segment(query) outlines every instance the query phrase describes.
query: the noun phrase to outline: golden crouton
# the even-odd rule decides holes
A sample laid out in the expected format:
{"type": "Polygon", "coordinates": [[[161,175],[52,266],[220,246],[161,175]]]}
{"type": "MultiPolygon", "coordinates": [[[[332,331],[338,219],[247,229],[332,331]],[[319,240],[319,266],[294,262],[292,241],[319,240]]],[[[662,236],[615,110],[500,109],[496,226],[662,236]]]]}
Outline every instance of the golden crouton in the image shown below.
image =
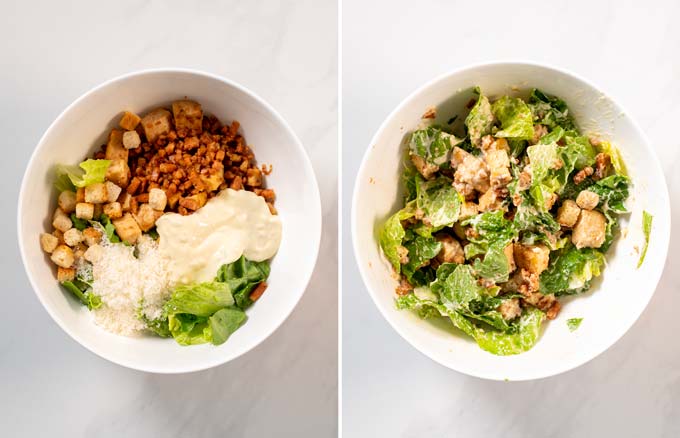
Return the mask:
{"type": "Polygon", "coordinates": [[[72,227],[72,222],[68,215],[64,211],[59,208],[57,208],[54,213],[53,218],[52,224],[54,228],[62,232],[66,231],[72,227]]]}
{"type": "Polygon", "coordinates": [[[94,204],[98,204],[107,202],[108,198],[108,191],[107,187],[105,183],[96,183],[89,186],[85,187],[85,202],[94,204]]]}
{"type": "Polygon", "coordinates": [[[76,272],[74,268],[64,268],[58,265],[57,270],[57,280],[61,283],[65,282],[66,281],[74,281],[76,272]]]}
{"type": "Polygon", "coordinates": [[[200,135],[202,132],[202,124],[203,112],[200,104],[196,102],[188,100],[174,101],[172,107],[176,130],[179,137],[194,136],[200,135]]]}
{"type": "Polygon", "coordinates": [[[40,241],[42,249],[47,253],[52,253],[59,243],[59,239],[53,235],[46,233],[42,233],[40,236],[40,241]]]}
{"type": "Polygon", "coordinates": [[[108,181],[105,184],[107,188],[107,202],[111,203],[117,201],[117,200],[119,196],[122,191],[122,188],[112,182],[108,181]]]}
{"type": "Polygon", "coordinates": [[[262,175],[260,169],[256,168],[251,168],[247,170],[247,180],[246,180],[248,185],[253,187],[257,187],[261,186],[262,180],[262,175]]]}
{"type": "Polygon", "coordinates": [[[129,111],[125,111],[119,123],[120,127],[127,131],[130,131],[135,129],[141,120],[139,116],[129,111]]]}
{"type": "Polygon", "coordinates": [[[571,239],[574,245],[579,249],[586,247],[594,248],[598,248],[604,243],[606,231],[606,218],[602,213],[592,210],[582,210],[578,220],[573,230],[571,239]]]}
{"type": "Polygon", "coordinates": [[[146,232],[153,227],[157,218],[156,214],[150,205],[145,203],[140,205],[138,211],[134,216],[134,218],[142,231],[146,232]]]}
{"type": "Polygon", "coordinates": [[[180,205],[188,209],[193,211],[197,210],[207,203],[207,195],[204,191],[199,193],[195,194],[179,200],[180,205]]]}
{"type": "Polygon", "coordinates": [[[142,233],[142,231],[138,225],[134,218],[130,213],[126,213],[122,218],[111,220],[119,237],[124,241],[131,243],[135,243],[142,233]]]}
{"type": "Polygon", "coordinates": [[[561,225],[569,228],[574,226],[578,219],[581,210],[574,200],[565,200],[559,208],[558,208],[556,220],[561,225]]]}
{"type": "Polygon", "coordinates": [[[101,216],[103,212],[103,204],[93,204],[93,218],[95,219],[99,219],[101,216]]]}
{"type": "Polygon", "coordinates": [[[514,245],[511,243],[504,248],[504,253],[508,261],[509,268],[509,272],[513,272],[516,268],[516,266],[514,258],[514,245]]]}
{"type": "Polygon", "coordinates": [[[64,268],[70,268],[73,264],[75,260],[73,250],[69,247],[65,245],[58,245],[52,253],[51,260],[57,265],[64,268]]]}
{"type": "Polygon", "coordinates": [[[102,245],[96,244],[91,246],[84,252],[83,257],[86,260],[92,263],[99,261],[103,255],[103,250],[102,245]]]}
{"type": "Polygon", "coordinates": [[[502,198],[500,198],[494,188],[489,188],[484,194],[479,197],[479,211],[482,212],[496,209],[500,208],[502,202],[502,198]]]}
{"type": "Polygon", "coordinates": [[[83,236],[82,232],[75,228],[71,228],[64,233],[64,241],[68,246],[73,247],[79,243],[83,241],[83,236]]]}
{"type": "Polygon", "coordinates": [[[86,247],[83,243],[79,243],[72,247],[72,249],[74,254],[74,258],[76,261],[83,258],[84,256],[85,251],[87,250],[87,245],[86,247]]]}
{"type": "Polygon", "coordinates": [[[64,191],[59,194],[58,200],[58,204],[61,209],[67,214],[71,213],[75,210],[75,206],[77,202],[76,199],[76,193],[71,191],[64,191]]]}
{"type": "Polygon", "coordinates": [[[587,190],[582,190],[578,195],[576,199],[576,203],[579,207],[583,209],[590,210],[594,209],[599,203],[599,196],[597,193],[587,190]]]}
{"type": "Polygon", "coordinates": [[[58,244],[65,244],[63,237],[63,232],[59,230],[55,229],[54,231],[53,229],[52,235],[57,238],[58,244]]]}
{"type": "Polygon", "coordinates": [[[119,196],[117,202],[121,204],[122,210],[124,212],[128,212],[130,209],[131,205],[131,201],[134,197],[125,191],[123,191],[119,196]]]}
{"type": "Polygon", "coordinates": [[[548,266],[550,249],[546,246],[542,244],[534,245],[523,245],[516,242],[513,249],[515,262],[518,267],[526,270],[533,274],[540,275],[548,266]]]}
{"type": "Polygon", "coordinates": [[[513,298],[504,301],[499,305],[497,309],[501,314],[504,320],[508,321],[516,318],[522,314],[522,310],[519,304],[519,298],[513,298]]]}
{"type": "Polygon", "coordinates": [[[111,160],[122,159],[126,161],[128,160],[129,153],[127,149],[123,146],[123,132],[115,128],[111,130],[109,135],[106,147],[105,156],[106,160],[111,160]]]}
{"type": "Polygon", "coordinates": [[[222,168],[220,168],[214,173],[207,177],[202,175],[200,178],[203,183],[206,187],[208,191],[213,191],[218,190],[220,186],[224,181],[224,172],[222,168]]]}
{"type": "Polygon", "coordinates": [[[136,131],[132,130],[130,131],[126,131],[123,135],[123,144],[126,149],[135,149],[139,147],[141,143],[141,140],[139,135],[136,131]]]}
{"type": "Polygon", "coordinates": [[[441,243],[441,250],[437,256],[437,260],[442,263],[452,263],[461,264],[465,262],[465,258],[463,249],[460,243],[453,237],[449,235],[444,234],[435,236],[436,240],[441,243]]]}
{"type": "Polygon", "coordinates": [[[554,193],[550,193],[544,200],[544,206],[546,210],[550,210],[558,200],[558,195],[554,193]]]}
{"type": "Polygon", "coordinates": [[[180,193],[176,192],[174,193],[168,197],[167,206],[168,204],[169,208],[174,209],[181,197],[180,193]]]}
{"type": "Polygon", "coordinates": [[[149,198],[148,202],[151,207],[155,210],[159,211],[163,211],[165,209],[167,202],[167,197],[165,191],[161,189],[156,188],[152,188],[149,192],[149,198]]]}
{"type": "Polygon", "coordinates": [[[93,227],[89,227],[82,231],[84,241],[87,246],[91,246],[100,243],[102,237],[102,233],[98,230],[93,227]]]}
{"type": "Polygon", "coordinates": [[[494,149],[486,151],[485,160],[490,171],[490,183],[492,187],[505,187],[512,179],[509,169],[510,164],[507,152],[503,149],[498,150],[494,149]]]}
{"type": "Polygon", "coordinates": [[[114,202],[103,205],[103,213],[107,215],[110,219],[116,219],[122,217],[123,213],[122,207],[119,202],[114,202]]]}
{"type": "Polygon", "coordinates": [[[120,159],[112,160],[112,161],[106,172],[106,180],[110,181],[123,188],[127,187],[129,182],[130,174],[130,170],[126,160],[120,159]]]}
{"type": "Polygon", "coordinates": [[[468,218],[477,215],[479,211],[478,205],[473,202],[466,201],[462,203],[459,216],[459,220],[467,219],[468,218]]]}
{"type": "Polygon", "coordinates": [[[145,115],[141,120],[141,124],[148,142],[152,143],[156,141],[159,136],[168,134],[172,128],[172,124],[171,120],[172,116],[170,112],[163,108],[159,108],[145,115]]]}

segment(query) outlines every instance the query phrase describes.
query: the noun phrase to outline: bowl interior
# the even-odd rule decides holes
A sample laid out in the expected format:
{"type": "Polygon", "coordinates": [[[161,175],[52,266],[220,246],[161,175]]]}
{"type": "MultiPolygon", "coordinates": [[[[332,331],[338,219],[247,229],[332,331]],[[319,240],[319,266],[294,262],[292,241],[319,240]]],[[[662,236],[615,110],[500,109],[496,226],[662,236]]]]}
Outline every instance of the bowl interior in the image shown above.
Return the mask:
{"type": "Polygon", "coordinates": [[[271,107],[241,87],[219,78],[194,72],[163,70],[133,74],[109,82],[88,93],[66,109],[48,130],[37,148],[26,172],[20,196],[19,223],[19,239],[25,266],[33,287],[44,306],[61,327],[80,343],[100,356],[127,367],[156,372],[181,372],[201,369],[220,364],[239,356],[261,342],[285,320],[302,295],[315,265],[321,227],[319,194],[312,168],[302,147],[292,131],[271,107]],[[76,164],[104,144],[109,129],[116,126],[122,111],[127,110],[142,114],[158,106],[168,106],[172,101],[186,97],[201,102],[205,113],[216,115],[224,124],[238,119],[245,138],[252,147],[259,164],[273,164],[273,172],[265,181],[277,194],[276,206],[283,224],[283,234],[280,249],[272,262],[267,293],[248,312],[248,321],[221,346],[205,345],[181,347],[172,340],[149,336],[127,338],[108,333],[95,325],[88,311],[63,291],[56,283],[53,265],[41,250],[38,235],[51,227],[51,214],[56,205],[56,193],[52,187],[54,165],[58,163],[76,164]]]}
{"type": "Polygon", "coordinates": [[[391,114],[375,136],[367,151],[356,181],[352,217],[354,248],[360,272],[375,303],[388,321],[414,347],[441,364],[464,373],[485,378],[519,380],[543,377],[565,371],[586,362],[605,350],[626,332],[643,311],[654,291],[664,265],[670,233],[670,214],[668,196],[662,170],[654,153],[635,124],[612,99],[577,77],[548,67],[517,63],[482,65],[462,70],[437,79],[414,93],[391,114]],[[475,343],[448,324],[420,320],[413,312],[395,310],[394,302],[395,279],[377,244],[378,229],[387,217],[401,206],[400,177],[404,136],[419,125],[421,116],[429,106],[437,107],[437,122],[444,124],[454,115],[465,116],[462,110],[472,96],[472,88],[479,85],[485,94],[495,98],[505,94],[524,96],[534,87],[559,96],[567,102],[581,130],[588,134],[599,134],[619,147],[634,185],[628,203],[630,214],[622,216],[623,234],[607,255],[607,267],[589,293],[561,301],[564,305],[557,319],[544,324],[541,338],[533,349],[523,354],[506,357],[495,356],[479,349],[475,343]],[[654,214],[653,230],[646,259],[641,268],[636,269],[643,238],[641,226],[642,209],[654,214]],[[566,319],[582,316],[584,322],[576,332],[568,331],[566,319]]]}

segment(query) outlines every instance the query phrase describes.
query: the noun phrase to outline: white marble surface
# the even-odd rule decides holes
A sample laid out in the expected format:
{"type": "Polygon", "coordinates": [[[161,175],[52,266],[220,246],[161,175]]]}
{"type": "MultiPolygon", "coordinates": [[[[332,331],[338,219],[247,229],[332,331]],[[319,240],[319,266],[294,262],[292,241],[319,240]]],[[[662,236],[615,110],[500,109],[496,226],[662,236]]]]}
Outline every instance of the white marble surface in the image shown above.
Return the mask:
{"type": "Polygon", "coordinates": [[[0,97],[0,130],[3,134],[0,195],[5,207],[0,223],[0,266],[4,288],[0,308],[0,436],[137,437],[291,436],[330,437],[337,433],[337,7],[335,0],[285,2],[272,0],[255,2],[223,1],[115,1],[107,9],[102,2],[4,2],[0,19],[0,97]],[[239,81],[267,100],[287,119],[302,140],[313,162],[322,194],[324,232],[319,261],[310,286],[293,314],[276,333],[254,350],[229,364],[204,372],[174,376],[153,375],[122,368],[93,355],[73,341],[51,320],[32,292],[21,265],[16,240],[16,202],[21,176],[32,150],[45,129],[66,105],[95,85],[123,73],[144,68],[167,66],[188,67],[209,71],[239,81]]]}
{"type": "Polygon", "coordinates": [[[673,203],[673,221],[680,224],[680,141],[673,132],[680,119],[680,28],[676,23],[680,8],[676,1],[616,2],[594,1],[513,2],[375,1],[343,0],[343,312],[343,435],[354,438],[379,436],[400,437],[446,436],[477,437],[680,437],[680,319],[676,316],[680,305],[679,236],[676,230],[671,237],[670,255],[661,282],[650,305],[628,334],[609,350],[586,365],[562,375],[534,382],[512,383],[486,381],[453,372],[431,361],[402,340],[381,316],[362,285],[354,260],[349,232],[349,208],[354,180],[362,155],[376,129],[393,108],[413,90],[435,76],[467,64],[500,59],[528,59],[562,66],[592,80],[622,103],[646,131],[663,164],[673,203]]]}

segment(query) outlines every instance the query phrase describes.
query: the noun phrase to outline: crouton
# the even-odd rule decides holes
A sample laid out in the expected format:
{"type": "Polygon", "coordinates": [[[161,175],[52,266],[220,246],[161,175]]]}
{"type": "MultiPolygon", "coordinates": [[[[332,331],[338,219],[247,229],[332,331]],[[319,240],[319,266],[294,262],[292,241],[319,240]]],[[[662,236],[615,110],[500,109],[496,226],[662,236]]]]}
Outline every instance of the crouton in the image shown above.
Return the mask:
{"type": "Polygon", "coordinates": [[[489,174],[491,187],[505,187],[512,179],[509,169],[510,164],[507,152],[503,149],[498,150],[493,148],[485,153],[485,160],[489,169],[490,175],[489,174]]]}
{"type": "Polygon", "coordinates": [[[262,180],[262,176],[261,171],[257,168],[251,168],[247,170],[247,176],[246,180],[247,184],[248,185],[252,187],[257,187],[261,186],[262,180]]]}
{"type": "Polygon", "coordinates": [[[78,260],[83,258],[84,256],[85,251],[87,250],[87,245],[86,247],[83,243],[79,243],[72,247],[72,248],[74,255],[74,257],[75,261],[79,261],[78,260]]]}
{"type": "Polygon", "coordinates": [[[165,209],[167,202],[167,197],[165,191],[157,188],[154,188],[149,191],[149,204],[154,210],[161,211],[165,209]]]}
{"type": "Polygon", "coordinates": [[[126,212],[130,210],[130,206],[132,198],[134,197],[125,191],[123,191],[119,196],[117,202],[121,203],[122,211],[126,212]]]}
{"type": "Polygon", "coordinates": [[[79,187],[76,191],[76,203],[85,202],[84,193],[85,195],[85,190],[83,187],[79,187]]]}
{"type": "Polygon", "coordinates": [[[68,215],[64,211],[59,208],[57,208],[54,213],[53,218],[52,224],[54,228],[62,232],[64,232],[71,228],[72,228],[72,222],[68,215]]]}
{"type": "Polygon", "coordinates": [[[54,231],[53,229],[52,235],[57,238],[58,244],[65,244],[63,237],[63,232],[59,230],[55,229],[54,231]]]}
{"type": "Polygon", "coordinates": [[[202,126],[203,112],[200,104],[196,102],[188,100],[174,101],[171,108],[174,116],[175,128],[179,137],[196,136],[202,134],[202,126]]]}
{"type": "Polygon", "coordinates": [[[82,231],[84,241],[87,246],[91,246],[100,243],[102,237],[102,233],[98,230],[93,227],[89,227],[82,231]]]}
{"type": "Polygon", "coordinates": [[[208,176],[201,175],[200,179],[206,187],[208,191],[213,191],[218,190],[220,186],[224,181],[224,172],[222,167],[214,173],[208,176]]]}
{"type": "Polygon", "coordinates": [[[507,321],[512,320],[521,315],[522,310],[519,304],[519,298],[513,298],[504,301],[498,306],[497,310],[500,312],[503,319],[507,321]]]}
{"type": "Polygon", "coordinates": [[[449,235],[444,234],[435,236],[436,240],[441,243],[441,249],[436,259],[443,263],[452,263],[461,264],[465,262],[465,258],[463,249],[460,243],[453,237],[449,235]]]}
{"type": "Polygon", "coordinates": [[[157,217],[154,211],[149,204],[140,204],[138,211],[134,214],[134,218],[142,231],[146,232],[154,226],[157,217]]]}
{"type": "Polygon", "coordinates": [[[121,204],[118,202],[114,202],[103,205],[103,213],[107,215],[110,219],[117,219],[123,216],[123,212],[121,204]]]}
{"type": "Polygon", "coordinates": [[[533,274],[539,275],[548,267],[550,250],[547,246],[542,244],[534,245],[526,245],[515,243],[513,249],[514,257],[517,267],[524,269],[533,274]]]}
{"type": "Polygon", "coordinates": [[[108,181],[105,183],[107,190],[107,202],[111,203],[117,201],[118,198],[122,191],[122,188],[112,182],[108,181]]]}
{"type": "Polygon", "coordinates": [[[69,247],[65,245],[58,245],[52,253],[51,260],[58,266],[65,268],[70,268],[73,264],[75,260],[73,250],[69,247]]]}
{"type": "Polygon", "coordinates": [[[129,243],[135,243],[142,233],[142,231],[132,215],[133,214],[127,213],[121,218],[111,220],[115,228],[116,232],[121,239],[129,243]]]}
{"type": "Polygon", "coordinates": [[[207,195],[204,191],[199,193],[179,200],[179,204],[187,209],[195,211],[202,207],[207,201],[207,195]]]}
{"type": "Polygon", "coordinates": [[[95,219],[99,219],[101,216],[103,212],[103,204],[93,204],[93,218],[95,219]]]}
{"type": "Polygon", "coordinates": [[[82,232],[75,228],[71,228],[64,233],[64,241],[68,246],[73,247],[75,246],[83,240],[83,236],[82,232]]]}
{"type": "Polygon", "coordinates": [[[103,255],[103,249],[101,245],[96,244],[89,247],[84,253],[83,258],[89,262],[94,263],[100,260],[103,255]]]}
{"type": "Polygon", "coordinates": [[[477,157],[465,151],[458,147],[454,147],[452,155],[451,163],[456,169],[454,175],[454,187],[464,196],[468,199],[470,190],[473,189],[483,194],[489,190],[490,185],[488,169],[484,161],[477,157]]]}
{"type": "Polygon", "coordinates": [[[139,135],[136,131],[132,130],[130,131],[126,131],[123,135],[122,143],[125,148],[129,150],[138,148],[141,144],[141,140],[139,135]]]}
{"type": "Polygon", "coordinates": [[[76,270],[73,268],[64,268],[58,265],[57,270],[57,280],[61,283],[65,282],[66,281],[73,281],[75,278],[76,270]]]}
{"type": "Polygon", "coordinates": [[[141,124],[143,128],[147,141],[151,143],[155,142],[161,135],[167,135],[172,128],[172,124],[171,120],[172,116],[170,112],[163,108],[159,108],[145,115],[141,120],[141,124]]]}
{"type": "Polygon", "coordinates": [[[47,253],[52,253],[59,244],[59,239],[53,235],[46,233],[42,233],[40,236],[40,243],[43,250],[47,253]]]}
{"type": "Polygon", "coordinates": [[[582,190],[578,195],[576,199],[576,203],[579,207],[583,209],[590,210],[594,209],[599,203],[599,196],[597,193],[587,190],[582,190]]]}
{"type": "Polygon", "coordinates": [[[565,227],[569,228],[573,227],[576,223],[581,212],[581,210],[575,201],[569,199],[564,201],[558,209],[556,219],[559,224],[565,227]]]}
{"type": "Polygon", "coordinates": [[[85,187],[85,202],[95,204],[99,204],[107,202],[108,198],[108,191],[107,187],[105,183],[96,183],[85,187]]]}
{"type": "Polygon", "coordinates": [[[170,209],[174,209],[179,201],[181,196],[180,193],[176,192],[169,196],[167,201],[167,205],[168,205],[170,209]]]}
{"type": "Polygon", "coordinates": [[[106,172],[106,180],[110,181],[123,188],[127,187],[129,182],[130,174],[129,167],[126,160],[116,159],[111,162],[106,172]]]}
{"type": "Polygon", "coordinates": [[[411,161],[422,176],[427,179],[431,178],[433,174],[439,170],[439,166],[429,163],[421,157],[417,155],[411,154],[410,157],[411,161]]]}
{"type": "Polygon", "coordinates": [[[544,206],[546,210],[548,210],[552,209],[552,208],[559,198],[557,194],[553,193],[550,193],[544,200],[544,206]]]}
{"type": "Polygon", "coordinates": [[[108,160],[112,160],[121,159],[127,161],[129,155],[128,150],[124,147],[123,142],[123,132],[119,130],[114,128],[110,132],[107,143],[105,153],[105,158],[108,160]]]}
{"type": "Polygon", "coordinates": [[[484,212],[489,210],[493,210],[497,209],[501,207],[502,199],[498,194],[494,188],[489,188],[483,195],[479,197],[479,211],[484,212]]]}
{"type": "Polygon", "coordinates": [[[74,212],[76,203],[77,203],[76,198],[76,193],[71,191],[64,191],[59,194],[58,201],[58,205],[64,212],[68,214],[74,212]]]}
{"type": "Polygon", "coordinates": [[[606,218],[602,213],[592,210],[582,210],[578,220],[573,228],[571,240],[574,245],[579,249],[586,247],[595,248],[599,248],[604,243],[606,231],[606,218]]]}
{"type": "Polygon", "coordinates": [[[514,245],[511,243],[504,248],[504,253],[507,259],[509,268],[509,272],[513,272],[516,268],[516,264],[514,258],[514,245]]]}
{"type": "Polygon", "coordinates": [[[476,215],[479,211],[478,205],[473,202],[466,202],[461,205],[461,209],[459,215],[459,220],[463,220],[476,215]]]}
{"type": "Polygon", "coordinates": [[[125,111],[119,122],[119,126],[125,130],[130,131],[135,129],[141,120],[139,116],[129,111],[125,111]]]}

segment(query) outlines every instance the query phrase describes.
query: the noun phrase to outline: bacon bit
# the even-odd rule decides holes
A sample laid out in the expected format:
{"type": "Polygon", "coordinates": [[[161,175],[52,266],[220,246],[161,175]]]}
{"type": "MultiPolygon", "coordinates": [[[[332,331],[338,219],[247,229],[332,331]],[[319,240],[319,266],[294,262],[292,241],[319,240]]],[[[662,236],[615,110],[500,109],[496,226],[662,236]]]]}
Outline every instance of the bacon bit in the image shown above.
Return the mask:
{"type": "Polygon", "coordinates": [[[265,291],[267,287],[267,283],[265,282],[260,282],[256,287],[251,293],[249,297],[252,301],[256,301],[262,296],[265,291]]]}
{"type": "Polygon", "coordinates": [[[429,107],[421,117],[421,119],[432,119],[436,118],[436,108],[434,107],[429,107]]]}

